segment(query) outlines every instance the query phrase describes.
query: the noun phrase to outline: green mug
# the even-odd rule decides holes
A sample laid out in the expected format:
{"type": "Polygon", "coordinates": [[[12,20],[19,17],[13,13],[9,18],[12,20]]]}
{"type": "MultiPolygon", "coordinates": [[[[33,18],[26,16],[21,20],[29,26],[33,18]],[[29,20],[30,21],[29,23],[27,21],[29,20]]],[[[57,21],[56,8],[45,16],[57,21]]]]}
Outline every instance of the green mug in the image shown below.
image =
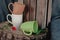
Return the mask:
{"type": "Polygon", "coordinates": [[[38,25],[37,21],[30,21],[22,23],[21,27],[20,28],[23,32],[24,34],[30,36],[28,35],[32,35],[32,33],[37,33],[38,31],[38,25]]]}

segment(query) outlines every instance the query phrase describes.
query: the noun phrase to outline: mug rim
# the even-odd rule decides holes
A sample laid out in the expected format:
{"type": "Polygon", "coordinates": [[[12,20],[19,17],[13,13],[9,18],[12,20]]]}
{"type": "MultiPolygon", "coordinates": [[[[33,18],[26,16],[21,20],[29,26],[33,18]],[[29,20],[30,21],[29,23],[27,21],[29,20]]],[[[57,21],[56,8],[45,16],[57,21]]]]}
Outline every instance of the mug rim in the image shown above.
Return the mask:
{"type": "MultiPolygon", "coordinates": [[[[13,15],[20,15],[18,14],[10,14],[13,15]]],[[[24,14],[19,14],[22,15],[24,14]]]]}

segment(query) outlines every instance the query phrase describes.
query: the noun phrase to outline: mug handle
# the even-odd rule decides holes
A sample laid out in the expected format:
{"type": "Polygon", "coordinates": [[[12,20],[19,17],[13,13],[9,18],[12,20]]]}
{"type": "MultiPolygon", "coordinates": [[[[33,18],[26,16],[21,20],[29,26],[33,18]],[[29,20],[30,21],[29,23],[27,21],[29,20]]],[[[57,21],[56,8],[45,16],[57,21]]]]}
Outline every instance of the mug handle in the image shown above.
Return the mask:
{"type": "Polygon", "coordinates": [[[40,30],[36,33],[37,35],[42,32],[42,30],[40,30]]]}
{"type": "Polygon", "coordinates": [[[7,21],[12,24],[12,23],[8,18],[8,16],[12,17],[11,13],[10,15],[9,13],[7,16],[7,21]]]}
{"type": "Polygon", "coordinates": [[[9,11],[12,13],[13,13],[11,9],[10,10],[10,5],[13,5],[13,3],[9,3],[8,6],[9,11]]]}
{"type": "Polygon", "coordinates": [[[32,32],[28,33],[23,30],[23,32],[24,34],[29,36],[32,35],[32,32]]]}

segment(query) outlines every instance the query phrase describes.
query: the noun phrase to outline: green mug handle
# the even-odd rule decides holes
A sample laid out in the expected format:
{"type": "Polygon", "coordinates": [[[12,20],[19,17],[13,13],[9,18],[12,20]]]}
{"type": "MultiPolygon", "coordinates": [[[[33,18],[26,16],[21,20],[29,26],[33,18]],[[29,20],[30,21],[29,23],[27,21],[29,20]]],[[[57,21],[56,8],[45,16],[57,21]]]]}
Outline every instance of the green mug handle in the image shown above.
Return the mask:
{"type": "Polygon", "coordinates": [[[32,32],[28,33],[23,30],[23,33],[28,36],[32,35],[32,32]]]}
{"type": "Polygon", "coordinates": [[[42,33],[41,32],[42,30],[39,30],[36,34],[42,33]]]}

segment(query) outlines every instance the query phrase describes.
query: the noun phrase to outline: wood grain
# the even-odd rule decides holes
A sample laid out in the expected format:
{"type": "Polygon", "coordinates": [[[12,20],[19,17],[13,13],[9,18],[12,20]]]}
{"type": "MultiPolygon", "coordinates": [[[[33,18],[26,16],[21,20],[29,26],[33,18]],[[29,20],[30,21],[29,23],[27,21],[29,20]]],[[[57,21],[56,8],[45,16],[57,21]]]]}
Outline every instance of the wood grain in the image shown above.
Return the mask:
{"type": "Polygon", "coordinates": [[[42,24],[42,29],[45,29],[47,24],[46,25],[47,21],[47,16],[48,18],[47,13],[48,6],[47,3],[48,5],[48,0],[45,0],[44,9],[43,19],[42,24]]]}
{"type": "Polygon", "coordinates": [[[31,21],[35,20],[36,10],[36,5],[37,7],[36,2],[36,0],[30,0],[30,12],[29,16],[30,14],[29,18],[30,16],[30,21],[31,21]]]}
{"type": "Polygon", "coordinates": [[[51,19],[52,7],[52,0],[49,0],[48,10],[48,14],[47,23],[47,27],[49,23],[50,23],[51,19]]]}
{"type": "Polygon", "coordinates": [[[26,21],[29,21],[29,16],[30,10],[29,12],[30,8],[30,0],[24,0],[23,2],[26,6],[24,12],[24,13],[23,17],[24,15],[23,19],[24,23],[26,21]]]}
{"type": "Polygon", "coordinates": [[[38,0],[37,3],[37,8],[36,19],[38,21],[39,27],[40,25],[43,30],[46,26],[46,18],[47,6],[47,0],[38,0]]]}
{"type": "Polygon", "coordinates": [[[26,5],[23,16],[23,20],[24,22],[27,21],[31,21],[36,20],[38,23],[39,27],[43,28],[42,29],[46,28],[46,23],[48,20],[48,23],[50,19],[49,18],[51,14],[49,14],[51,11],[50,10],[50,6],[51,6],[49,2],[49,7],[47,5],[48,0],[22,0],[24,1],[20,0],[19,1],[25,4],[26,5]],[[47,14],[47,9],[48,9],[48,17],[47,14]],[[47,20],[47,18],[48,18],[48,19],[47,20]],[[47,8],[47,7],[48,7],[48,8],[47,8]]]}

